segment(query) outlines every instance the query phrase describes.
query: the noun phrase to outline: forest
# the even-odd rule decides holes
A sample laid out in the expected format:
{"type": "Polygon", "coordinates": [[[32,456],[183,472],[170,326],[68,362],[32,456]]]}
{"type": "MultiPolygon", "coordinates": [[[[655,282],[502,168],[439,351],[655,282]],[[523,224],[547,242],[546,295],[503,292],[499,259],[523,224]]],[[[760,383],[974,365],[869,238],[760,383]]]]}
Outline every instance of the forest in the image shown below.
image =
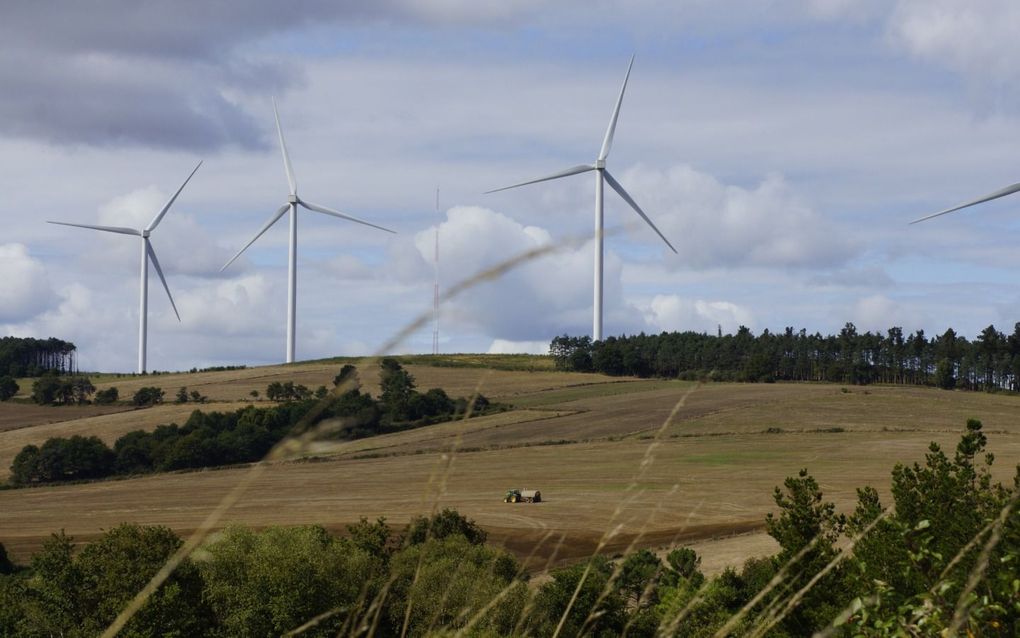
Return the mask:
{"type": "MultiPolygon", "coordinates": [[[[947,452],[932,442],[923,462],[897,465],[891,475],[891,502],[884,505],[874,487],[860,487],[854,510],[840,514],[806,468],[773,490],[774,510],[763,523],[780,550],[709,578],[700,571],[701,557],[689,548],[676,547],[662,555],[643,549],[620,556],[594,556],[532,583],[515,556],[488,544],[485,530],[452,509],[416,518],[398,532],[382,518],[350,525],[339,535],[317,526],[273,527],[258,530],[235,526],[209,537],[197,552],[184,559],[127,623],[120,636],[325,636],[348,635],[410,636],[441,635],[500,636],[770,636],[1016,636],[1020,630],[1020,518],[1017,514],[1020,466],[1012,488],[993,482],[981,422],[970,420],[955,450],[947,452]]],[[[10,562],[0,543],[0,636],[98,636],[183,543],[171,529],[122,524],[89,543],[78,543],[61,533],[54,534],[25,566],[10,562]]]]}
{"type": "Polygon", "coordinates": [[[897,326],[885,332],[860,332],[850,322],[836,335],[825,336],[789,327],[782,333],[763,332],[756,336],[743,325],[736,334],[716,335],[692,332],[681,332],[613,337],[594,343],[587,337],[558,336],[551,341],[550,352],[558,369],[635,376],[755,382],[794,381],[821,381],[860,385],[874,383],[922,385],[973,390],[1020,390],[1020,322],[1008,336],[990,325],[971,341],[951,329],[929,339],[922,330],[907,334],[897,326]]]}
{"type": "Polygon", "coordinates": [[[7,337],[0,337],[0,376],[21,377],[36,377],[48,372],[59,374],[76,372],[76,346],[72,343],[53,338],[44,339],[7,337]]]}

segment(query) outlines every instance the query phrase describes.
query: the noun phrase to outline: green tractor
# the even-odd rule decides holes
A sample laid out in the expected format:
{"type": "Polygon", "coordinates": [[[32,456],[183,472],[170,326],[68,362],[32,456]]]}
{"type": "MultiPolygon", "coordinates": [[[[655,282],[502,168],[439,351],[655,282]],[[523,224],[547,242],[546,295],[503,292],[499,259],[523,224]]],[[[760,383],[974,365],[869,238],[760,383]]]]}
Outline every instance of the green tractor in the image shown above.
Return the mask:
{"type": "Polygon", "coordinates": [[[539,490],[515,489],[509,489],[504,498],[504,503],[518,503],[520,502],[535,503],[541,502],[541,494],[539,490]]]}

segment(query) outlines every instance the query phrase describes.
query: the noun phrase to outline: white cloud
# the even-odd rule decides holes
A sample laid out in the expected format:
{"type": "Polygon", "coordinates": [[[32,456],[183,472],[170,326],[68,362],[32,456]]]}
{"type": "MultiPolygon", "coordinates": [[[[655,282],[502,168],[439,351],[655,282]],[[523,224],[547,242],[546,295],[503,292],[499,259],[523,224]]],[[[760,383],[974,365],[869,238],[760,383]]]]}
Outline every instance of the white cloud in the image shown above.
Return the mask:
{"type": "Polygon", "coordinates": [[[1020,20],[1020,5],[1012,0],[972,0],[965,2],[954,0],[900,0],[889,19],[888,28],[891,37],[918,57],[938,63],[954,71],[963,73],[975,79],[1001,84],[1017,79],[1020,75],[1020,40],[1016,36],[1016,27],[1020,20]]]}
{"type": "Polygon", "coordinates": [[[42,263],[30,255],[27,247],[19,243],[0,244],[0,322],[21,322],[51,307],[57,300],[47,276],[46,270],[42,263]]]}
{"type": "Polygon", "coordinates": [[[853,322],[859,331],[873,331],[884,332],[892,326],[901,326],[910,329],[914,327],[924,327],[926,323],[925,313],[919,309],[881,294],[876,294],[863,297],[858,299],[849,310],[849,321],[853,322]]]}
{"type": "MultiPolygon", "coordinates": [[[[682,164],[663,171],[639,167],[626,172],[622,181],[626,187],[650,215],[655,223],[677,249],[679,254],[668,258],[676,268],[705,268],[719,266],[831,267],[845,263],[856,251],[854,243],[830,221],[817,213],[777,174],[768,175],[760,184],[750,189],[721,183],[717,178],[682,164]]],[[[634,232],[649,241],[658,241],[651,230],[642,226],[634,232]]]]}
{"type": "MultiPolygon", "coordinates": [[[[445,328],[479,331],[494,338],[509,341],[547,340],[561,333],[587,334],[591,327],[592,289],[592,242],[581,245],[564,245],[552,253],[518,265],[495,281],[482,281],[442,306],[445,328]]],[[[524,225],[503,214],[480,207],[454,207],[440,227],[443,288],[477,275],[498,264],[528,251],[554,242],[549,232],[542,228],[524,225]]],[[[605,258],[604,285],[605,328],[611,334],[639,329],[643,323],[640,312],[624,300],[621,288],[622,262],[610,251],[605,258]]],[[[414,244],[421,259],[421,272],[432,259],[434,228],[415,234],[414,244]]]]}
{"type": "Polygon", "coordinates": [[[656,295],[646,309],[646,319],[649,325],[657,331],[687,331],[715,333],[720,325],[724,333],[735,333],[740,326],[755,327],[755,321],[749,309],[728,301],[711,301],[699,299],[685,299],[675,295],[656,295]]]}

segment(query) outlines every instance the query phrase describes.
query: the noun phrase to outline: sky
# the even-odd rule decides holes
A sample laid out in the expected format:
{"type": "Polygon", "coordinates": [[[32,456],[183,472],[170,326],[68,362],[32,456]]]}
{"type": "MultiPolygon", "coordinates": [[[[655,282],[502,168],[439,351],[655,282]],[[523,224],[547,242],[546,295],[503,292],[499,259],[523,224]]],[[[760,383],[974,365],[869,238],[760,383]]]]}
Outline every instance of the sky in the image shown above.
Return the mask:
{"type": "MultiPolygon", "coordinates": [[[[591,173],[486,195],[485,191],[595,160],[631,54],[635,61],[607,166],[673,244],[676,255],[610,189],[606,190],[605,333],[803,328],[828,334],[853,321],[859,330],[956,331],[972,338],[989,323],[1008,333],[1020,318],[1020,194],[913,226],[909,221],[1020,180],[1020,4],[1006,0],[732,0],[537,1],[415,0],[273,2],[102,0],[96,2],[14,3],[0,21],[0,190],[0,334],[61,338],[75,342],[85,370],[132,371],[137,357],[139,239],[49,224],[47,220],[141,228],[147,224],[200,160],[203,164],[151,238],[181,316],[180,322],[150,268],[148,367],[161,370],[281,362],[285,354],[288,225],[282,219],[224,272],[221,267],[286,200],[288,190],[272,114],[275,95],[301,197],[398,231],[393,235],[305,210],[298,214],[298,359],[376,353],[419,317],[432,313],[434,232],[440,232],[440,280],[443,291],[507,259],[551,245],[550,251],[444,301],[439,322],[442,352],[542,352],[556,334],[591,334],[594,178],[591,173]]],[[[432,351],[432,325],[427,322],[387,348],[396,353],[432,351]]]]}

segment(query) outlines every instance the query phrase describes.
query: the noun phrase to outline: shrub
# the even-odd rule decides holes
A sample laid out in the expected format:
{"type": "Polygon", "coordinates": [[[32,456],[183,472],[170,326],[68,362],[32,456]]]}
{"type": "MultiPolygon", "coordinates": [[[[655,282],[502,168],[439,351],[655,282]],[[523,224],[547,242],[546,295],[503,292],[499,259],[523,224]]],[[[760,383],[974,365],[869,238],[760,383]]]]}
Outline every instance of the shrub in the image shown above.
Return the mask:
{"type": "Polygon", "coordinates": [[[0,401],[5,401],[16,395],[19,390],[19,387],[15,380],[10,376],[0,376],[0,401]]]}
{"type": "Polygon", "coordinates": [[[151,406],[157,404],[162,403],[165,393],[160,387],[143,387],[134,393],[132,399],[132,403],[136,406],[151,406]]]}
{"type": "Polygon", "coordinates": [[[115,387],[110,387],[110,388],[96,392],[94,400],[94,403],[98,405],[109,405],[119,401],[119,390],[115,387]]]}

